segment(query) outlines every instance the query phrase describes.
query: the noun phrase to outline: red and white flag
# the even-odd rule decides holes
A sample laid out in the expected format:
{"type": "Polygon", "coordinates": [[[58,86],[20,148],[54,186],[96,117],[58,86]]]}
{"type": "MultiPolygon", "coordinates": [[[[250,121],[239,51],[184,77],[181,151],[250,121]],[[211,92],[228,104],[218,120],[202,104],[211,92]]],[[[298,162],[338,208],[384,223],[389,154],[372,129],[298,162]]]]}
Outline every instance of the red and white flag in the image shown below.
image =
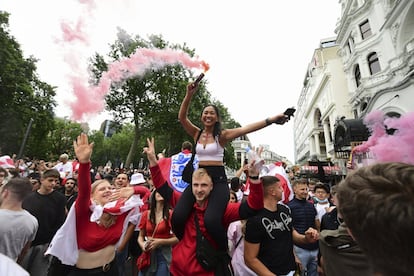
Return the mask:
{"type": "MultiPolygon", "coordinates": [[[[64,223],[57,231],[51,241],[47,250],[43,255],[52,255],[58,258],[63,264],[72,266],[75,265],[78,260],[79,250],[77,242],[76,221],[76,216],[75,212],[76,206],[73,206],[70,210],[64,223]]],[[[123,223],[122,234],[116,245],[117,248],[124,237],[131,216],[138,212],[139,212],[139,207],[144,204],[139,195],[132,195],[128,200],[122,199],[105,204],[105,206],[98,205],[91,201],[90,209],[91,211],[90,222],[98,222],[101,215],[105,212],[115,215],[122,214],[128,212],[128,214],[123,223]]]]}
{"type": "Polygon", "coordinates": [[[127,199],[118,199],[117,201],[113,201],[106,204],[104,206],[98,205],[92,202],[90,209],[92,212],[90,219],[91,222],[97,222],[104,212],[114,215],[119,215],[129,211],[134,208],[136,207],[140,207],[144,204],[142,200],[139,195],[134,195],[127,199]]]}
{"type": "MultiPolygon", "coordinates": [[[[189,184],[182,179],[182,173],[186,165],[190,160],[192,155],[191,151],[185,150],[184,151],[174,155],[170,157],[163,158],[158,161],[159,166],[163,176],[167,181],[172,188],[182,193],[189,184]]],[[[196,155],[193,163],[196,169],[198,164],[198,160],[196,155]]]]}
{"type": "Polygon", "coordinates": [[[267,175],[275,176],[279,179],[281,186],[283,190],[283,195],[282,202],[286,204],[288,202],[293,199],[294,196],[292,186],[289,180],[289,178],[281,162],[277,162],[267,165],[264,166],[267,167],[268,171],[266,174],[267,175]]]}
{"type": "Polygon", "coordinates": [[[5,155],[0,157],[0,167],[3,167],[5,169],[15,168],[15,166],[14,162],[12,158],[9,157],[11,156],[5,155]]]}

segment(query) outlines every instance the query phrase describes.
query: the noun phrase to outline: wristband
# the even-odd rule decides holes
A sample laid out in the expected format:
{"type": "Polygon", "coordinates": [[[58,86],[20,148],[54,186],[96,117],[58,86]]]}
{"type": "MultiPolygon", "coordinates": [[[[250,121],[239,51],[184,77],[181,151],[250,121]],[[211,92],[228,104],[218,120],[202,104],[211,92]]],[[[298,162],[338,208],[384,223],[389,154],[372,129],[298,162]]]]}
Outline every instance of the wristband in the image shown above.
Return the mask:
{"type": "Polygon", "coordinates": [[[249,179],[256,180],[260,179],[259,178],[259,176],[249,176],[249,179]]]}
{"type": "Polygon", "coordinates": [[[265,120],[266,126],[268,126],[272,124],[272,123],[269,118],[266,118],[265,120]]]}

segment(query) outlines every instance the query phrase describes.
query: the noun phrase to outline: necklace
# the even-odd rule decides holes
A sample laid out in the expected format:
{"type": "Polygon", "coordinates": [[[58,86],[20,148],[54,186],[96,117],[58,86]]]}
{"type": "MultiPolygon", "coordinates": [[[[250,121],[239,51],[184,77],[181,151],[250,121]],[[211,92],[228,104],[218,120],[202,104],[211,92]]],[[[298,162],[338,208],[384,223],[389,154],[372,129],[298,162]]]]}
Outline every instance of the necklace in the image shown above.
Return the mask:
{"type": "Polygon", "coordinates": [[[210,137],[212,137],[212,134],[208,133],[207,133],[203,131],[202,136],[201,135],[203,147],[205,150],[206,146],[206,145],[210,137]]]}
{"type": "Polygon", "coordinates": [[[203,140],[207,140],[208,138],[212,136],[212,134],[203,132],[202,137],[203,140]]]}

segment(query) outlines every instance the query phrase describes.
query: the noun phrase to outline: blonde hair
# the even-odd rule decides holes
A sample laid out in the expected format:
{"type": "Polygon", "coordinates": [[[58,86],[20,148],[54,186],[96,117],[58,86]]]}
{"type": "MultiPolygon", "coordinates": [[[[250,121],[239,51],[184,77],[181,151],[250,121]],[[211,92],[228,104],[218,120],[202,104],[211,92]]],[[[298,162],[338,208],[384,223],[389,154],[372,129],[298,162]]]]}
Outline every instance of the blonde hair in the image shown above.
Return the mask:
{"type": "MultiPolygon", "coordinates": [[[[117,217],[114,215],[109,214],[104,212],[99,219],[99,224],[106,228],[108,228],[114,224],[115,224],[117,217]]],[[[99,185],[104,183],[108,183],[110,184],[108,180],[104,179],[100,180],[98,180],[91,184],[91,196],[94,193],[99,185]]]]}
{"type": "Polygon", "coordinates": [[[66,162],[69,158],[68,154],[64,153],[65,154],[62,154],[59,156],[59,160],[66,160],[66,162]]]}
{"type": "Polygon", "coordinates": [[[110,184],[108,180],[104,179],[100,179],[102,180],[96,180],[93,184],[92,182],[91,189],[91,194],[93,194],[96,190],[96,189],[100,184],[105,183],[105,182],[110,184]]]}
{"type": "Polygon", "coordinates": [[[211,177],[208,172],[205,168],[198,168],[198,169],[194,171],[193,176],[194,178],[198,179],[202,177],[207,176],[211,179],[211,177]]]}

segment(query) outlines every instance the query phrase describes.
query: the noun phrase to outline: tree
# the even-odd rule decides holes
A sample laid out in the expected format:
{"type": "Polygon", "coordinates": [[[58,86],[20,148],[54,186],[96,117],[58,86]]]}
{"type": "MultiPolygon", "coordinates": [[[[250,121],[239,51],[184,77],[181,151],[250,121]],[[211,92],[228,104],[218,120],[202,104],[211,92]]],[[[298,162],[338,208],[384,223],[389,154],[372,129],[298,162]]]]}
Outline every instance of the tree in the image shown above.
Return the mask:
{"type": "MultiPolygon", "coordinates": [[[[226,107],[224,107],[222,103],[216,100],[213,100],[213,104],[217,106],[220,111],[220,113],[222,120],[222,128],[225,129],[240,127],[241,125],[234,120],[231,116],[226,107]]],[[[236,159],[234,155],[234,149],[230,142],[228,143],[225,148],[224,162],[226,166],[232,169],[239,169],[240,165],[238,161],[236,159]]]]}
{"type": "Polygon", "coordinates": [[[55,118],[54,129],[48,133],[48,146],[43,149],[48,155],[48,160],[57,160],[59,155],[63,153],[67,153],[71,158],[74,158],[73,145],[73,141],[75,141],[77,137],[83,130],[80,124],[66,119],[67,118],[55,118]]]}
{"type": "Polygon", "coordinates": [[[0,102],[0,109],[4,117],[0,122],[0,154],[7,154],[11,155],[18,152],[22,144],[25,133],[31,118],[33,122],[27,142],[25,155],[32,156],[43,157],[46,145],[46,136],[53,127],[53,109],[56,105],[54,100],[55,92],[53,87],[42,81],[36,76],[36,59],[32,57],[27,59],[23,58],[22,52],[20,46],[8,32],[9,14],[5,12],[0,12],[0,53],[0,94],[3,98],[0,102]]]}
{"type": "MultiPolygon", "coordinates": [[[[123,126],[120,132],[116,133],[109,139],[107,139],[108,143],[108,151],[107,149],[109,159],[107,161],[111,160],[112,164],[119,168],[122,163],[125,167],[129,167],[136,159],[132,157],[130,161],[127,165],[125,158],[127,157],[134,139],[135,132],[134,134],[135,126],[129,123],[123,126]]],[[[132,156],[135,157],[136,153],[132,156]]]]}
{"type": "Polygon", "coordinates": [[[106,140],[102,131],[95,130],[90,133],[89,138],[89,142],[93,142],[94,144],[93,153],[91,158],[92,166],[106,164],[108,157],[106,151],[107,147],[105,142],[106,140]]]}
{"type": "MultiPolygon", "coordinates": [[[[141,76],[130,78],[119,84],[112,84],[109,92],[106,97],[106,109],[111,112],[116,122],[122,123],[126,122],[134,124],[134,136],[124,165],[128,167],[137,154],[137,150],[140,143],[145,144],[145,137],[156,136],[159,143],[171,153],[180,150],[181,143],[188,138],[177,120],[177,116],[181,100],[184,96],[187,84],[193,76],[191,71],[178,64],[176,65],[169,65],[159,69],[148,70],[141,76]]],[[[118,39],[111,47],[109,57],[111,62],[130,56],[138,48],[157,48],[162,49],[167,48],[179,49],[193,56],[195,52],[184,45],[171,45],[160,36],[150,36],[148,41],[137,35],[133,40],[118,39]]],[[[93,74],[93,81],[97,84],[104,71],[108,70],[108,65],[103,56],[96,54],[91,61],[91,70],[93,74]]],[[[211,97],[203,86],[199,92],[199,96],[195,101],[198,106],[211,97]]]]}

